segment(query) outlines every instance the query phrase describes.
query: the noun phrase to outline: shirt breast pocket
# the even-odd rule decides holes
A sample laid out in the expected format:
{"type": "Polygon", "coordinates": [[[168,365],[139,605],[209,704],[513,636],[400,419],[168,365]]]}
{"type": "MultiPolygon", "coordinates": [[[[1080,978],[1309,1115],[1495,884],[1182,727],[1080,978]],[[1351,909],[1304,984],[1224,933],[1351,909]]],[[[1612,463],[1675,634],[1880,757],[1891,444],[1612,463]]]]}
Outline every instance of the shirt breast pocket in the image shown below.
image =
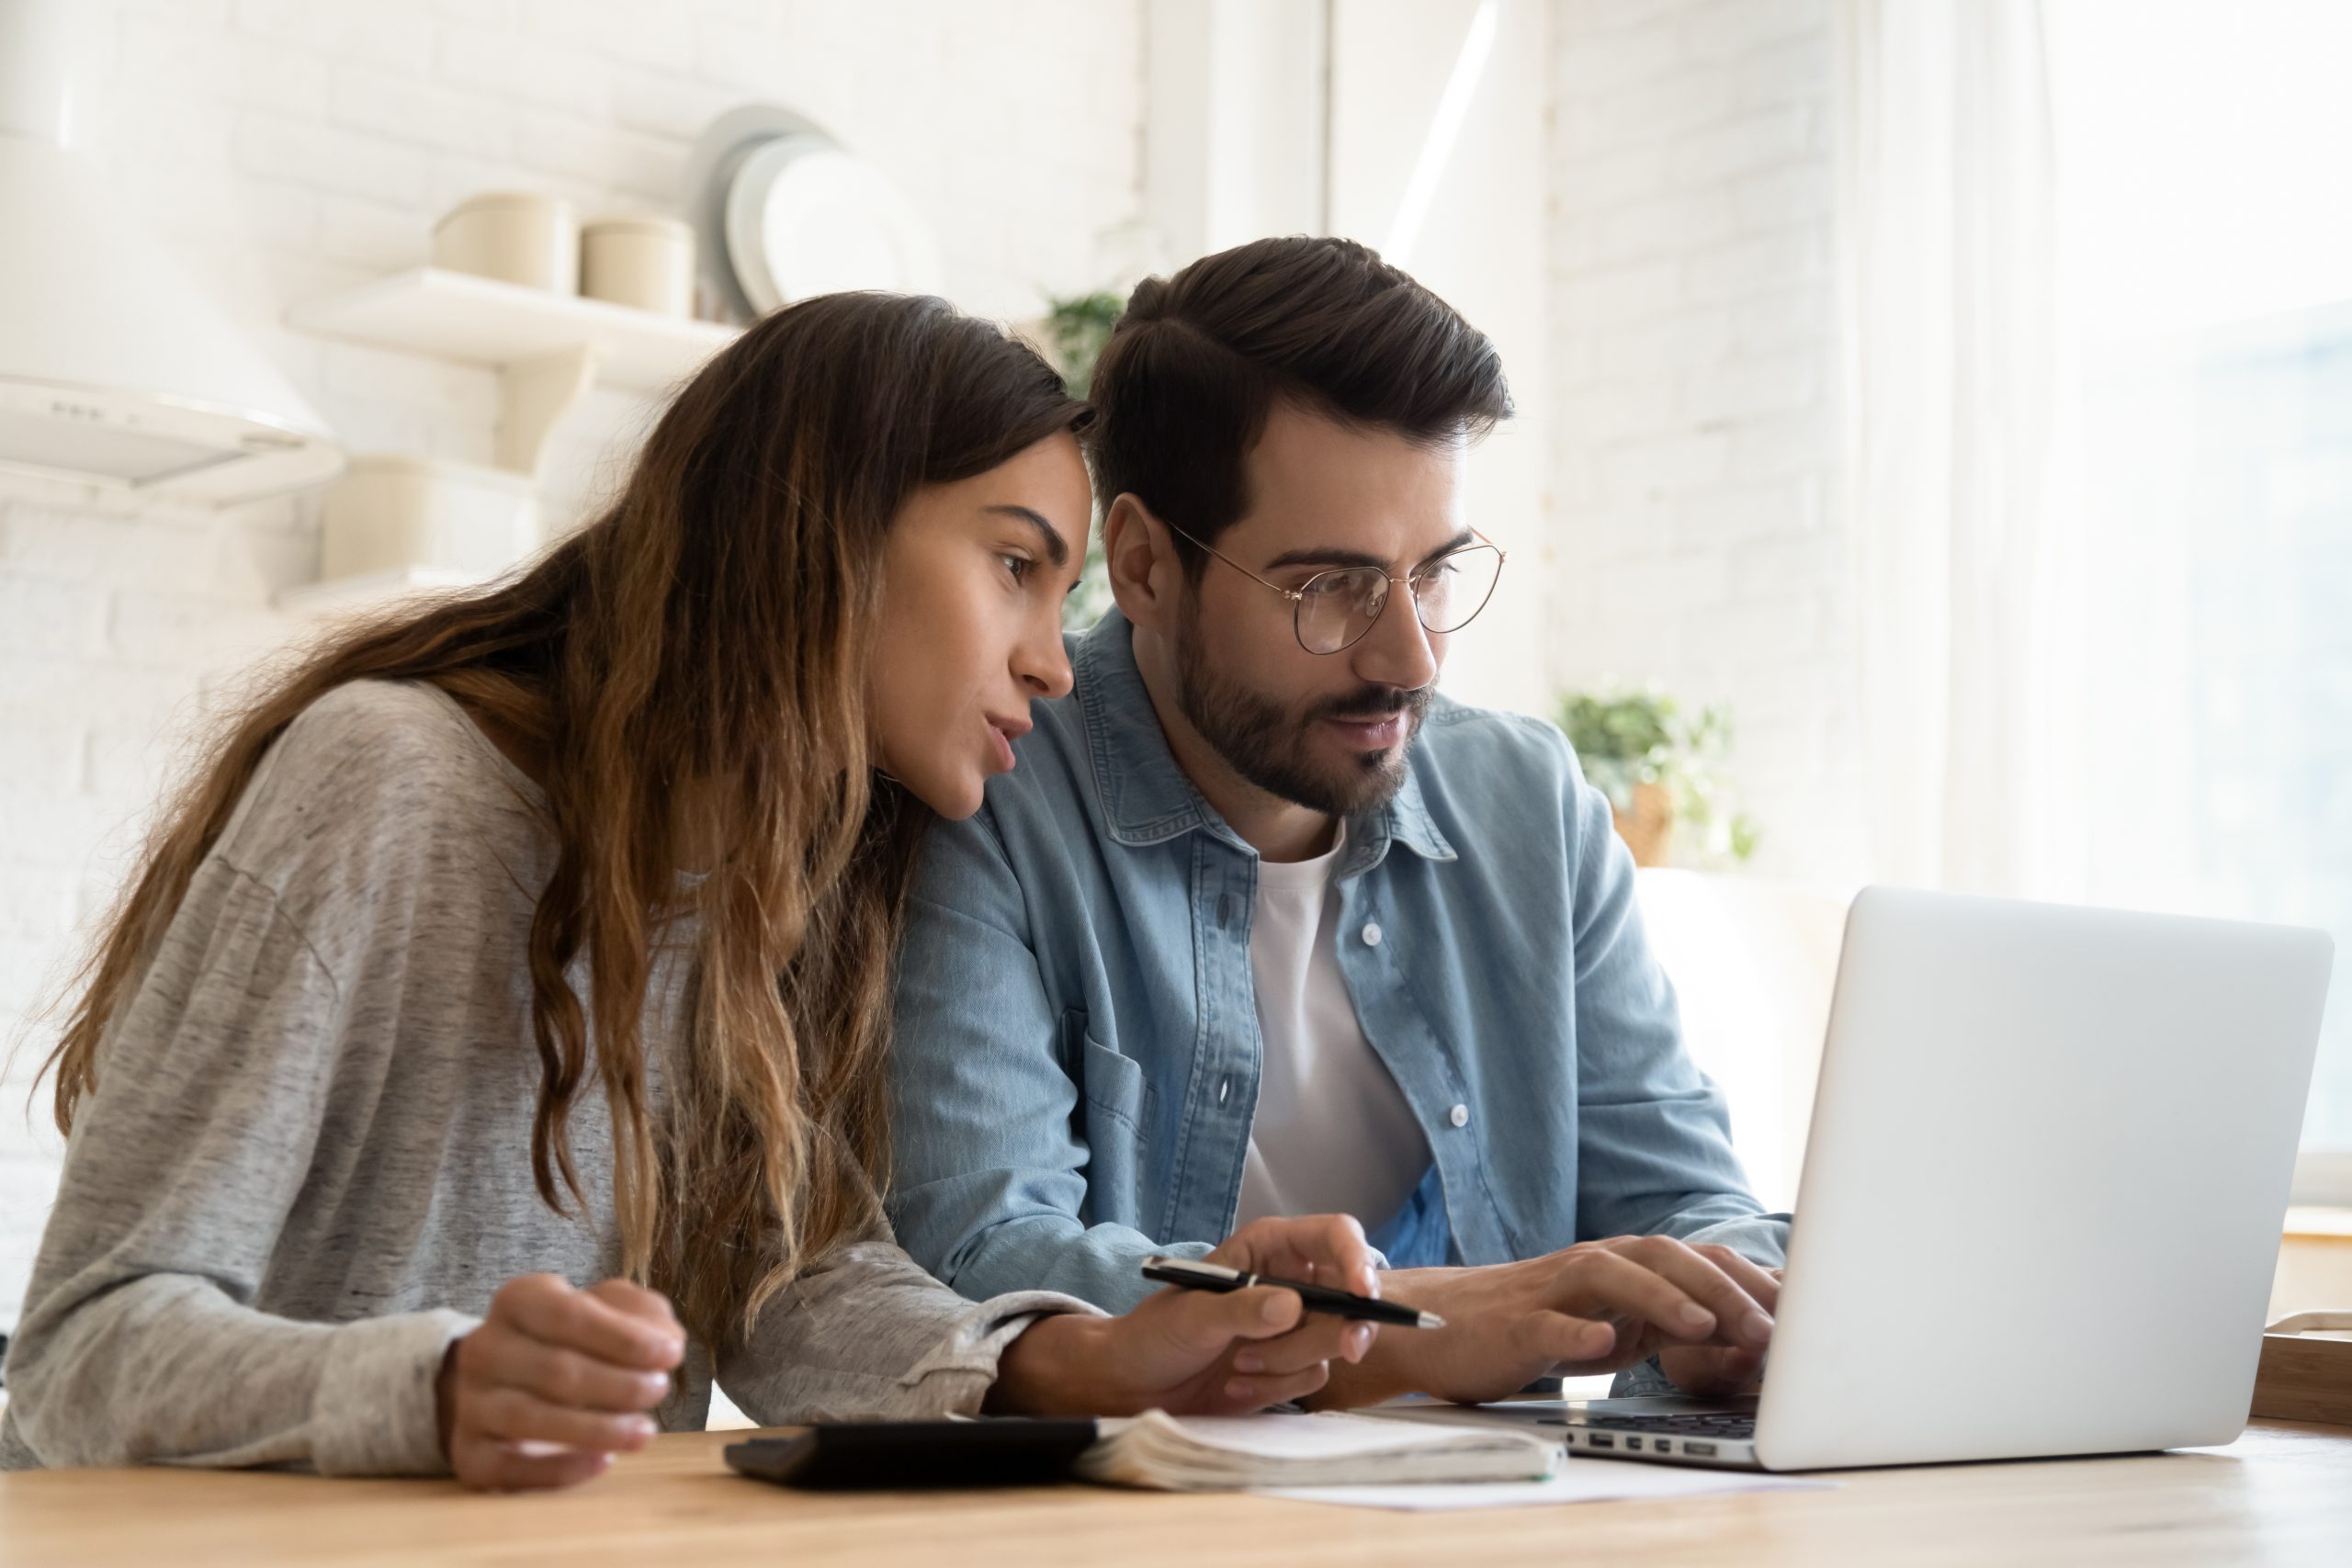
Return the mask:
{"type": "Polygon", "coordinates": [[[1088,1224],[1137,1224],[1144,1161],[1157,1109],[1157,1096],[1140,1064],[1100,1043],[1083,1030],[1083,1017],[1073,1019],[1080,1047],[1077,1057],[1081,1081],[1080,1132],[1090,1150],[1086,1168],[1087,1194],[1081,1216],[1088,1224]]]}

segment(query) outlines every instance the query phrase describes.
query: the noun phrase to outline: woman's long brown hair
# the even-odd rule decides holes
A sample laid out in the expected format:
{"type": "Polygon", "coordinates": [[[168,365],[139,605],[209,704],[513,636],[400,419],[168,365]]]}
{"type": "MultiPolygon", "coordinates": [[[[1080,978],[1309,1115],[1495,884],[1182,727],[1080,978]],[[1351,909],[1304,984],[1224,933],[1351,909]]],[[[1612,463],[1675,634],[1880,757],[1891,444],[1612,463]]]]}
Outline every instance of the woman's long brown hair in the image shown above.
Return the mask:
{"type": "Polygon", "coordinates": [[[1086,417],[1046,363],[1021,343],[934,299],[846,293],[794,304],[755,326],[687,384],[655,426],[618,502],[509,582],[342,634],[275,679],[210,747],[164,815],[74,985],[63,1038],[51,1056],[56,1123],[66,1132],[103,1066],[102,1042],[266,751],[297,715],[332,688],[358,680],[423,681],[442,689],[540,761],[557,859],[529,932],[531,1022],[541,1069],[530,1156],[538,1193],[554,1209],[584,1202],[566,1118],[594,1072],[612,1112],[615,1208],[626,1273],[670,1294],[686,1325],[712,1346],[728,1343],[801,1264],[867,1224],[889,1164],[883,1057],[888,1032],[888,969],[926,807],[874,771],[865,684],[888,525],[913,490],[977,475],[1086,417]],[[689,906],[700,913],[685,1034],[662,1060],[664,1109],[649,1106],[643,1016],[653,949],[670,918],[689,906]],[[686,843],[720,846],[698,889],[680,893],[686,843]],[[585,958],[586,1001],[566,981],[567,965],[585,958]]]}

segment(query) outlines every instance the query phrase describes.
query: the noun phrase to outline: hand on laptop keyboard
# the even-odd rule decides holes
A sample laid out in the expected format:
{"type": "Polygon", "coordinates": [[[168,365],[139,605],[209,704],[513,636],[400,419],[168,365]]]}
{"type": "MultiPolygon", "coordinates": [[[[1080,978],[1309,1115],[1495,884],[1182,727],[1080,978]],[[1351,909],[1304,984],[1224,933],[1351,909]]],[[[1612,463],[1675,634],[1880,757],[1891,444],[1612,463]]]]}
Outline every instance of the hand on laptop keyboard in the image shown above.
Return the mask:
{"type": "Polygon", "coordinates": [[[1635,1236],[1585,1243],[1532,1260],[1474,1268],[1393,1270],[1382,1279],[1382,1295],[1443,1316],[1448,1327],[1382,1334],[1360,1366],[1333,1368],[1332,1380],[1317,1404],[1362,1404],[1416,1391],[1466,1404],[1507,1397],[1537,1375],[1581,1376],[1621,1371],[1662,1351],[1672,1352],[1682,1374],[1713,1392],[1721,1382],[1752,1382],[1770,1339],[1779,1282],[1771,1272],[1722,1246],[1693,1247],[1667,1236],[1635,1236]]]}
{"type": "MultiPolygon", "coordinates": [[[[1683,1393],[1709,1399],[1755,1393],[1760,1387],[1767,1357],[1765,1348],[1742,1346],[1675,1346],[1658,1353],[1659,1371],[1683,1393]]],[[[1758,1300],[1768,1312],[1777,1314],[1780,1270],[1771,1270],[1774,1288],[1770,1293],[1758,1292],[1758,1300]]]]}

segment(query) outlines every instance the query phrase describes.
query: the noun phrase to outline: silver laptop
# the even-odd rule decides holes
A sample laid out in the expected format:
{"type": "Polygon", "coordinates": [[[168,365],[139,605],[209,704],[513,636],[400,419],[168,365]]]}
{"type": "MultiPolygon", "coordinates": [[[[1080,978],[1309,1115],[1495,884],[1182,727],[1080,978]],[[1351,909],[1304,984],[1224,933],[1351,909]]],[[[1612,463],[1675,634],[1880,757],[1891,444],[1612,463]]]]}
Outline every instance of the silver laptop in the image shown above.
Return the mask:
{"type": "Polygon", "coordinates": [[[1849,911],[1764,1393],[1735,1405],[1669,1400],[1601,1400],[1486,1407],[1560,1427],[1571,1450],[1675,1463],[1797,1470],[2135,1451],[2231,1442],[2245,1421],[2332,962],[2333,942],[2317,931],[1870,888],[1849,911]]]}

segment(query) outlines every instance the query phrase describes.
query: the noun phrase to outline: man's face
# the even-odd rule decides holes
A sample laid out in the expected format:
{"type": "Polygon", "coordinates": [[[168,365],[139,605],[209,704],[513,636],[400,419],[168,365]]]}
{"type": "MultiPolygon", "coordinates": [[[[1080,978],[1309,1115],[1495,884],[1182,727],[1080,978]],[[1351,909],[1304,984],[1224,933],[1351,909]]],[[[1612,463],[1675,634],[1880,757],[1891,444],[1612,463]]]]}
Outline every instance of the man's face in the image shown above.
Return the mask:
{"type": "MultiPolygon", "coordinates": [[[[1294,604],[1229,565],[1211,558],[1180,615],[1174,642],[1181,706],[1187,720],[1239,776],[1271,795],[1316,810],[1345,816],[1385,802],[1404,782],[1406,750],[1426,711],[1444,655],[1445,638],[1424,631],[1402,582],[1391,582],[1387,604],[1372,629],[1342,651],[1319,656],[1305,649],[1294,630],[1294,604]]],[[[1284,589],[1299,591],[1317,573],[1340,567],[1374,566],[1400,580],[1471,539],[1463,511],[1464,444],[1425,446],[1391,431],[1353,429],[1279,403],[1247,462],[1251,509],[1211,543],[1232,562],[1284,589]]]]}

